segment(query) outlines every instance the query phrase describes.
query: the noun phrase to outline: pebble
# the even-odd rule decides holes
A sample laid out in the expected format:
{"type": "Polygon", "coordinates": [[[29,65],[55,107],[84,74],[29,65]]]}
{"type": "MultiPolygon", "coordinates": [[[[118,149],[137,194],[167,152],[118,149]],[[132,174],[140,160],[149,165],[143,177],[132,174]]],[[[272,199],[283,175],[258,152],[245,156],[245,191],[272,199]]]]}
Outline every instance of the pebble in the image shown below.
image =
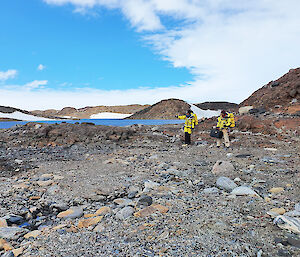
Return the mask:
{"type": "Polygon", "coordinates": [[[273,194],[279,193],[285,190],[284,189],[283,187],[275,187],[273,188],[272,188],[268,191],[273,194]]]}
{"type": "Polygon", "coordinates": [[[230,163],[232,162],[226,161],[224,161],[220,160],[216,162],[212,169],[212,173],[215,174],[224,174],[228,173],[230,174],[234,172],[234,166],[230,163]]]}
{"type": "Polygon", "coordinates": [[[217,186],[221,189],[223,189],[229,192],[230,192],[235,188],[239,186],[229,178],[227,177],[219,177],[216,182],[217,186]]]}
{"type": "Polygon", "coordinates": [[[142,196],[138,199],[137,206],[142,206],[140,205],[146,206],[150,206],[153,202],[153,200],[151,196],[149,196],[145,195],[147,196],[142,196]]]}
{"type": "Polygon", "coordinates": [[[106,206],[105,206],[101,207],[101,208],[97,210],[95,214],[98,215],[103,215],[107,214],[111,212],[111,208],[106,206]]]}
{"type": "Polygon", "coordinates": [[[29,238],[34,238],[38,237],[41,233],[41,231],[39,230],[35,230],[33,231],[32,231],[24,235],[24,238],[28,239],[29,238]]]}
{"type": "Polygon", "coordinates": [[[80,207],[71,207],[71,208],[65,211],[61,212],[56,216],[59,218],[68,219],[72,219],[81,218],[79,217],[83,216],[83,209],[80,207]]]}
{"type": "Polygon", "coordinates": [[[220,190],[219,189],[215,187],[210,187],[212,188],[206,188],[201,192],[204,194],[215,194],[220,192],[220,190]]]}
{"type": "Polygon", "coordinates": [[[116,213],[116,218],[121,219],[119,220],[124,220],[130,217],[134,212],[134,208],[129,206],[128,206],[126,207],[125,207],[116,213]]]}
{"type": "Polygon", "coordinates": [[[37,183],[40,187],[44,187],[52,185],[54,181],[52,180],[48,180],[44,181],[37,181],[37,183]]]}
{"type": "Polygon", "coordinates": [[[98,216],[93,218],[83,219],[79,220],[78,225],[79,230],[81,228],[87,228],[91,226],[93,226],[97,224],[102,220],[103,216],[98,216]]]}
{"type": "Polygon", "coordinates": [[[244,186],[239,186],[241,187],[236,187],[236,188],[232,190],[231,194],[233,195],[242,196],[258,196],[258,194],[252,189],[248,187],[244,186]]]}

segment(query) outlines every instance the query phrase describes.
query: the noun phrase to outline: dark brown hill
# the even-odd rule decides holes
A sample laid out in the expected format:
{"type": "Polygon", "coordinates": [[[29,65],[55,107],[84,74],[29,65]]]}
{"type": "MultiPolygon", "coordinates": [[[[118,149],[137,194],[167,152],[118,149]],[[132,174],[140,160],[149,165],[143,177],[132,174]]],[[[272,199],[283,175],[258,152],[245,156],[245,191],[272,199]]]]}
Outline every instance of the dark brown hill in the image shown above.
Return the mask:
{"type": "Polygon", "coordinates": [[[177,118],[175,116],[179,114],[184,114],[190,108],[189,104],[182,100],[176,99],[167,99],[159,102],[140,111],[134,114],[127,119],[173,119],[177,118]]]}
{"type": "Polygon", "coordinates": [[[263,107],[268,110],[273,110],[274,108],[278,108],[287,111],[292,108],[293,109],[297,108],[300,103],[300,68],[292,69],[286,74],[280,78],[274,81],[272,81],[256,91],[248,98],[241,103],[240,106],[246,106],[251,105],[255,108],[259,108],[263,107]]]}

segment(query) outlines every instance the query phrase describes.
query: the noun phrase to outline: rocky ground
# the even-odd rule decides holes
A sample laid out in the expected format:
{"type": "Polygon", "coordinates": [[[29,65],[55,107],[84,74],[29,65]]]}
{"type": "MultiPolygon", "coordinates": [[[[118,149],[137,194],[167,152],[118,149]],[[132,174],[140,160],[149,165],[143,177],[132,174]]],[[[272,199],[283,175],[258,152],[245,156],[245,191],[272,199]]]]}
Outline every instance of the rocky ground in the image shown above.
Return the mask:
{"type": "Polygon", "coordinates": [[[184,148],[181,141],[182,131],[180,125],[154,126],[133,126],[124,128],[71,124],[52,125],[34,124],[0,131],[0,256],[185,256],[300,256],[300,250],[300,143],[299,135],[293,130],[283,136],[236,130],[232,133],[233,144],[231,149],[217,149],[203,123],[193,136],[193,145],[184,148]]]}

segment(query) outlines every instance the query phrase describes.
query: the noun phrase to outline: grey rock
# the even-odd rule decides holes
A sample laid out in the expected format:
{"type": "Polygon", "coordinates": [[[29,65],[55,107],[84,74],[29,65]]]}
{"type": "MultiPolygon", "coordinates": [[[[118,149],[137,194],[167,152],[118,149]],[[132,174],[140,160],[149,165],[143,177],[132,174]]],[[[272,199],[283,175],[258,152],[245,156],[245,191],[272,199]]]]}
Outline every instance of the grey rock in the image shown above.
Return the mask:
{"type": "Polygon", "coordinates": [[[0,227],[0,238],[8,239],[11,240],[19,238],[21,236],[27,232],[28,230],[22,228],[16,227],[0,227]]]}
{"type": "Polygon", "coordinates": [[[146,196],[141,196],[138,201],[137,205],[139,206],[143,205],[144,206],[150,206],[153,202],[153,200],[151,196],[150,196],[144,195],[146,196]]]}
{"type": "Polygon", "coordinates": [[[230,174],[234,172],[234,166],[228,161],[224,161],[220,160],[216,162],[212,169],[212,173],[217,174],[224,174],[228,173],[230,174]]]}
{"type": "Polygon", "coordinates": [[[215,194],[220,192],[220,190],[219,189],[215,187],[210,187],[212,188],[207,188],[202,191],[203,194],[215,194]]]}
{"type": "Polygon", "coordinates": [[[234,188],[231,193],[233,195],[241,196],[245,196],[249,195],[251,196],[253,195],[258,196],[258,194],[252,189],[248,187],[244,186],[241,186],[234,188]]]}
{"type": "Polygon", "coordinates": [[[74,212],[62,218],[65,219],[72,219],[81,218],[79,217],[83,216],[83,211],[82,207],[71,207],[70,209],[74,212]]]}
{"type": "Polygon", "coordinates": [[[233,181],[227,177],[220,177],[218,178],[216,183],[218,188],[223,189],[229,192],[230,192],[235,188],[239,186],[233,181]]]}
{"type": "Polygon", "coordinates": [[[298,234],[300,234],[300,219],[283,215],[279,215],[274,219],[273,223],[279,227],[295,233],[298,234]]]}
{"type": "Polygon", "coordinates": [[[295,235],[288,235],[287,240],[287,242],[291,245],[295,247],[300,248],[300,237],[295,235]]]}
{"type": "Polygon", "coordinates": [[[116,213],[116,217],[121,220],[124,220],[130,217],[134,212],[134,208],[129,206],[125,207],[116,213]]]}
{"type": "Polygon", "coordinates": [[[296,203],[298,204],[295,204],[295,210],[300,212],[300,203],[296,203]]]}
{"type": "Polygon", "coordinates": [[[15,224],[20,224],[24,221],[23,217],[16,215],[15,215],[11,214],[13,215],[8,215],[4,217],[3,218],[7,220],[8,223],[15,224]]]}

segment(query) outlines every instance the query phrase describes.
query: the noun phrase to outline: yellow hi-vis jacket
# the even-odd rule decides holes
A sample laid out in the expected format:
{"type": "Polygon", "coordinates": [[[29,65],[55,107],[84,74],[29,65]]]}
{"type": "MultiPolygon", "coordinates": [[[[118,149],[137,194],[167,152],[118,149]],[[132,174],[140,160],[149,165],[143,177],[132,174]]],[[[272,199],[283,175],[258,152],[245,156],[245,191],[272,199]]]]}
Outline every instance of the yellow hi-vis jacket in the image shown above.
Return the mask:
{"type": "Polygon", "coordinates": [[[223,118],[221,114],[218,118],[217,127],[218,128],[222,129],[230,127],[235,127],[235,123],[234,116],[232,113],[226,113],[226,116],[224,117],[223,118]]]}
{"type": "Polygon", "coordinates": [[[190,134],[192,133],[192,129],[194,129],[195,125],[198,125],[198,120],[196,114],[192,113],[190,117],[185,116],[187,115],[178,116],[179,119],[185,119],[184,132],[186,132],[190,134]]]}

